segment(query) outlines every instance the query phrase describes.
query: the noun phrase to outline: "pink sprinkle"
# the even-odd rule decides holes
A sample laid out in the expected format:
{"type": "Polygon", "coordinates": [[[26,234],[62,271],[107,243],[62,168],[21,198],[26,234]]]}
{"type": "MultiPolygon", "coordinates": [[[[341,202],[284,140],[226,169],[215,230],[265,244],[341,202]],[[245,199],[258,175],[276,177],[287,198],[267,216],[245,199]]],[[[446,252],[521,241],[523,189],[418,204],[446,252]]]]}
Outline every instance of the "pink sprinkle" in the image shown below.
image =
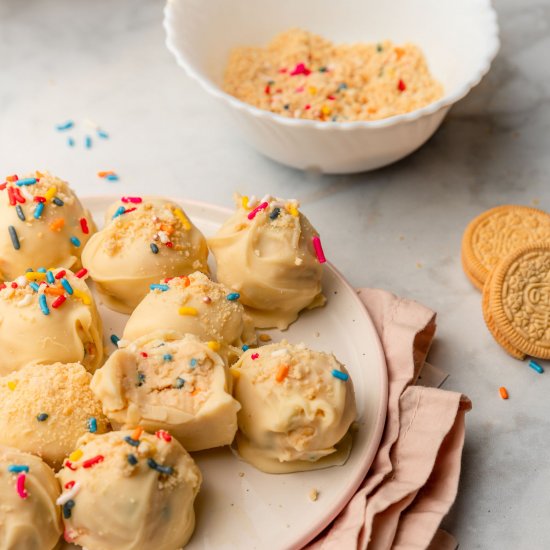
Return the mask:
{"type": "Polygon", "coordinates": [[[247,217],[248,217],[249,220],[253,220],[258,213],[262,210],[265,210],[268,206],[268,202],[263,202],[249,213],[247,217]]]}
{"type": "Polygon", "coordinates": [[[157,438],[162,439],[167,442],[171,442],[172,440],[172,436],[167,431],[163,430],[160,430],[155,433],[155,434],[157,438]]]}
{"type": "Polygon", "coordinates": [[[255,353],[251,355],[251,359],[253,360],[257,360],[255,359],[259,358],[259,353],[255,353]]]}
{"type": "Polygon", "coordinates": [[[311,72],[305,65],[304,63],[299,63],[290,74],[292,76],[299,75],[304,74],[302,75],[308,76],[311,72]]]}
{"type": "Polygon", "coordinates": [[[316,255],[319,262],[320,263],[324,263],[326,262],[326,258],[324,254],[321,242],[319,236],[314,236],[312,239],[314,250],[315,248],[316,255]]]}
{"type": "Polygon", "coordinates": [[[142,198],[140,197],[122,197],[121,200],[124,203],[128,203],[137,204],[142,203],[142,198]]]}
{"type": "Polygon", "coordinates": [[[25,488],[26,477],[26,473],[20,473],[17,478],[17,492],[19,496],[21,499],[25,499],[28,497],[28,493],[25,488]]]}
{"type": "Polygon", "coordinates": [[[297,93],[302,93],[304,91],[304,87],[302,86],[301,86],[295,89],[296,94],[297,93]]]}

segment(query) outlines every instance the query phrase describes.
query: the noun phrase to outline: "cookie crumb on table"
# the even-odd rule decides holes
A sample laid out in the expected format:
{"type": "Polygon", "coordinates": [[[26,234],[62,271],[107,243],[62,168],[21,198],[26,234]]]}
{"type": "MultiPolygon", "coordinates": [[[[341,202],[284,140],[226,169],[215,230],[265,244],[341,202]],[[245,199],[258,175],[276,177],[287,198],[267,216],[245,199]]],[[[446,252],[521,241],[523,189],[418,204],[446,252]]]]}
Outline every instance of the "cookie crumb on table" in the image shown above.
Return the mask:
{"type": "Polygon", "coordinates": [[[318,500],[319,492],[317,489],[313,488],[310,492],[309,495],[309,499],[313,502],[317,501],[318,500]]]}

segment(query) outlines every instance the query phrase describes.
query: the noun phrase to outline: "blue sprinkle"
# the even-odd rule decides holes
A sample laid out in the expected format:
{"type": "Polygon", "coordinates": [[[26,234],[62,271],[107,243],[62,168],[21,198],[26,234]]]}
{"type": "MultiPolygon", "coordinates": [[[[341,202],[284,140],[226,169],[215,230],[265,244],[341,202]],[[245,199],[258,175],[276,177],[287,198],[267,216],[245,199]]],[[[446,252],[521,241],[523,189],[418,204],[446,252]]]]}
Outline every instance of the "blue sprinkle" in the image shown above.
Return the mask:
{"type": "Polygon", "coordinates": [[[52,272],[51,271],[47,271],[46,278],[48,283],[51,284],[55,284],[55,278],[52,272]]]}
{"type": "Polygon", "coordinates": [[[173,356],[170,354],[166,354],[163,356],[163,360],[166,362],[169,362],[173,360],[173,356]]]}
{"type": "Polygon", "coordinates": [[[43,267],[39,267],[36,271],[40,273],[45,273],[43,274],[47,273],[47,269],[43,267]]]}
{"type": "Polygon", "coordinates": [[[271,220],[274,220],[279,216],[280,212],[280,208],[276,207],[277,208],[274,208],[272,212],[271,212],[269,216],[271,220]]]}
{"type": "Polygon", "coordinates": [[[67,279],[62,277],[61,282],[62,285],[69,295],[73,295],[74,291],[71,285],[67,279]]]}
{"type": "Polygon", "coordinates": [[[544,373],[544,370],[542,366],[537,363],[533,360],[529,360],[528,365],[530,367],[538,373],[540,374],[544,373]]]}
{"type": "Polygon", "coordinates": [[[249,346],[247,345],[243,345],[242,348],[241,348],[243,352],[246,352],[249,348],[249,346]]]}
{"type": "Polygon", "coordinates": [[[26,218],[21,206],[20,205],[16,205],[15,209],[18,216],[21,221],[26,221],[26,218]]]}
{"type": "Polygon", "coordinates": [[[92,417],[88,420],[88,429],[90,433],[96,433],[97,431],[97,422],[96,418],[92,417]]]}
{"type": "Polygon", "coordinates": [[[33,215],[35,219],[40,219],[41,216],[43,212],[45,206],[44,203],[40,202],[41,203],[38,203],[34,211],[34,213],[33,215]]]}
{"type": "Polygon", "coordinates": [[[139,387],[143,385],[146,379],[146,377],[144,373],[138,371],[137,376],[137,387],[139,387]]]}
{"type": "Polygon", "coordinates": [[[29,285],[35,293],[39,291],[39,285],[35,282],[30,282],[29,285]]]}
{"type": "Polygon", "coordinates": [[[111,342],[117,347],[120,340],[120,339],[117,335],[113,334],[112,334],[110,338],[111,342]]]}
{"type": "Polygon", "coordinates": [[[12,245],[15,250],[19,250],[21,247],[20,243],[15,227],[10,225],[8,229],[12,243],[12,245]]]}
{"type": "Polygon", "coordinates": [[[154,254],[158,254],[159,250],[158,246],[154,243],[151,243],[150,246],[151,249],[154,254]]]}
{"type": "Polygon", "coordinates": [[[50,311],[47,304],[46,296],[42,293],[39,297],[39,305],[44,315],[49,315],[50,311]]]}
{"type": "Polygon", "coordinates": [[[99,129],[97,129],[97,135],[102,139],[109,139],[109,134],[103,130],[99,129]]]}
{"type": "Polygon", "coordinates": [[[107,174],[104,179],[108,180],[109,181],[118,181],[119,179],[118,175],[114,174],[107,174]]]}
{"type": "Polygon", "coordinates": [[[163,466],[158,464],[154,459],[150,458],[147,459],[148,466],[152,469],[157,471],[160,473],[167,475],[171,475],[173,472],[173,468],[170,466],[163,466]]]}
{"type": "Polygon", "coordinates": [[[140,445],[140,441],[139,440],[135,440],[129,436],[125,436],[124,439],[125,442],[134,447],[138,447],[140,445]]]}
{"type": "Polygon", "coordinates": [[[75,501],[73,500],[68,500],[63,506],[63,516],[66,520],[67,519],[71,518],[72,513],[72,509],[75,505],[75,501]]]}
{"type": "Polygon", "coordinates": [[[86,148],[89,149],[92,147],[92,140],[91,136],[87,135],[86,134],[84,143],[86,148]]]}
{"type": "Polygon", "coordinates": [[[150,287],[151,290],[159,290],[163,292],[167,291],[169,290],[169,286],[165,284],[151,284],[150,287]]]}
{"type": "Polygon", "coordinates": [[[332,376],[339,379],[343,381],[347,381],[349,379],[349,375],[347,373],[334,369],[331,372],[332,376]]]}
{"type": "Polygon", "coordinates": [[[60,206],[58,207],[64,206],[64,201],[57,197],[55,197],[52,201],[55,205],[60,206]]]}
{"type": "Polygon", "coordinates": [[[72,137],[68,137],[67,141],[67,145],[70,147],[74,147],[75,143],[75,141],[72,137]]]}
{"type": "Polygon", "coordinates": [[[74,122],[71,120],[67,120],[66,122],[56,125],[56,130],[61,131],[67,130],[72,128],[74,126],[74,122]]]}
{"type": "Polygon", "coordinates": [[[81,246],[81,242],[77,237],[73,236],[71,236],[70,239],[71,243],[76,247],[80,247],[81,246]]]}
{"type": "Polygon", "coordinates": [[[115,212],[112,218],[113,219],[117,218],[118,217],[123,214],[124,214],[125,210],[125,207],[123,206],[119,206],[115,212]]]}
{"type": "Polygon", "coordinates": [[[340,90],[347,89],[348,87],[346,83],[342,83],[338,86],[338,90],[340,90]]]}
{"type": "Polygon", "coordinates": [[[192,358],[189,363],[190,363],[190,365],[193,369],[197,364],[197,359],[193,358],[192,358]]]}
{"type": "Polygon", "coordinates": [[[19,180],[18,179],[15,183],[19,186],[26,186],[33,185],[37,183],[37,179],[35,178],[24,178],[19,180]]]}
{"type": "Polygon", "coordinates": [[[135,455],[131,454],[128,454],[127,456],[127,460],[129,464],[133,466],[137,465],[138,461],[138,460],[135,455]]]}
{"type": "Polygon", "coordinates": [[[231,293],[226,296],[227,300],[231,301],[235,301],[239,299],[240,298],[240,294],[236,292],[232,292],[234,293],[231,293]]]}
{"type": "Polygon", "coordinates": [[[176,379],[175,386],[177,389],[181,389],[184,385],[185,384],[185,380],[183,378],[179,377],[177,378],[176,379]]]}
{"type": "Polygon", "coordinates": [[[36,416],[38,417],[36,417],[39,422],[43,422],[47,420],[49,416],[47,413],[41,413],[36,416]]]}
{"type": "Polygon", "coordinates": [[[8,472],[13,473],[19,473],[23,472],[28,473],[29,471],[29,466],[25,465],[19,465],[16,464],[8,466],[8,472]]]}

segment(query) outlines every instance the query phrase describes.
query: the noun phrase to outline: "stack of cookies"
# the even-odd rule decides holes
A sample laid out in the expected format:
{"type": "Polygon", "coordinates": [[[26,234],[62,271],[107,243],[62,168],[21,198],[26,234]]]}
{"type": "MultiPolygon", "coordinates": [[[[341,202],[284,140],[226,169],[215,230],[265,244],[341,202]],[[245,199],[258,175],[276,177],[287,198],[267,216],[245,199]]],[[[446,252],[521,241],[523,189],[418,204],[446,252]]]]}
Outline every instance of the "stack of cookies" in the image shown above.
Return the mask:
{"type": "Polygon", "coordinates": [[[509,354],[518,359],[524,359],[527,355],[543,359],[550,359],[550,214],[538,209],[522,206],[504,205],[486,211],[470,222],[465,231],[462,242],[462,263],[464,271],[472,283],[483,292],[482,307],[485,321],[494,338],[509,354]]]}

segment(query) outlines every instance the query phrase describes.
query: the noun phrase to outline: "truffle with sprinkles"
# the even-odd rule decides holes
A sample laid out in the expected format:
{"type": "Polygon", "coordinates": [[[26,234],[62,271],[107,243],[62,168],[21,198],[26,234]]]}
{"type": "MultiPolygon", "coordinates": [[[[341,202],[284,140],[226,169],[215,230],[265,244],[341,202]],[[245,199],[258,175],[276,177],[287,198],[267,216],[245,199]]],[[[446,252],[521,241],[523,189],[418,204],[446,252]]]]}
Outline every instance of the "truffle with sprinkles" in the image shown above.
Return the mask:
{"type": "Polygon", "coordinates": [[[13,281],[0,284],[0,333],[0,346],[3,352],[0,358],[0,375],[4,375],[16,370],[29,363],[79,362],[92,372],[101,364],[103,357],[102,324],[92,295],[85,281],[86,272],[83,268],[75,274],[67,269],[51,269],[39,268],[35,271],[31,270],[22,274],[13,281]]]}
{"type": "Polygon", "coordinates": [[[63,531],[59,509],[56,505],[56,500],[60,494],[60,489],[52,469],[38,457],[0,444],[0,549],[31,549],[52,550],[57,547],[58,540],[63,531]]]}
{"type": "Polygon", "coordinates": [[[78,270],[81,266],[80,258],[82,249],[97,228],[88,210],[83,207],[68,183],[46,172],[36,171],[25,176],[9,175],[0,184],[0,281],[13,279],[30,266],[58,266],[78,270]]]}
{"type": "Polygon", "coordinates": [[[199,491],[202,480],[201,473],[190,456],[178,442],[167,431],[160,431],[153,435],[138,429],[112,432],[100,435],[89,434],[81,439],[57,475],[64,490],[58,502],[62,506],[65,529],[65,540],[87,548],[101,548],[105,550],[132,550],[138,548],[154,548],[158,550],[173,550],[186,544],[193,533],[195,522],[194,501],[199,491]]]}
{"type": "Polygon", "coordinates": [[[325,301],[321,286],[323,265],[326,261],[318,233],[308,220],[300,211],[298,200],[285,200],[268,195],[260,199],[244,196],[236,196],[237,210],[221,227],[215,236],[207,241],[216,259],[218,280],[231,289],[230,299],[237,295],[239,300],[252,317],[257,328],[275,327],[285,329],[296,320],[300,311],[323,305],[325,301]]]}
{"type": "Polygon", "coordinates": [[[119,348],[94,375],[91,386],[92,390],[101,402],[105,413],[115,429],[142,426],[149,431],[169,430],[188,451],[196,451],[231,444],[237,429],[237,415],[240,405],[230,394],[232,381],[223,359],[205,342],[190,334],[181,337],[175,332],[158,331],[119,348]],[[141,373],[141,383],[135,383],[141,373]]]}
{"type": "Polygon", "coordinates": [[[166,199],[155,197],[123,197],[107,210],[105,227],[91,238],[84,250],[82,260],[109,307],[124,313],[130,313],[149,291],[151,285],[164,278],[185,275],[197,270],[208,273],[208,250],[204,236],[192,223],[179,205],[166,199]]]}
{"type": "Polygon", "coordinates": [[[97,433],[102,433],[110,429],[109,422],[102,412],[101,405],[90,389],[91,376],[80,363],[66,364],[56,363],[43,365],[27,365],[21,369],[6,376],[0,377],[0,444],[14,447],[40,456],[52,467],[59,468],[63,460],[73,448],[80,437],[89,432],[91,419],[97,433]]]}

